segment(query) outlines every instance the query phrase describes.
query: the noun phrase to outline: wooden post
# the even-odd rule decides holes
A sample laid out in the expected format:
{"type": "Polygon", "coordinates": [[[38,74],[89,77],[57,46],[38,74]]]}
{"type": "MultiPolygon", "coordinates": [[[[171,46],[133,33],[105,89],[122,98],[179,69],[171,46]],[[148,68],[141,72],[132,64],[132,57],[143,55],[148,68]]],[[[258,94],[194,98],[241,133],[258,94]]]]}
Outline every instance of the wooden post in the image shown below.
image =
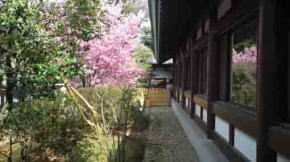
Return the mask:
{"type": "Polygon", "coordinates": [[[173,62],[172,69],[173,67],[172,72],[172,87],[170,93],[171,97],[170,95],[171,99],[170,97],[170,103],[172,98],[175,99],[175,88],[176,78],[175,80],[176,74],[175,70],[176,68],[176,60],[177,59],[173,58],[173,62]]]}
{"type": "Polygon", "coordinates": [[[173,86],[174,90],[174,96],[175,100],[177,100],[177,96],[178,82],[178,61],[177,56],[175,60],[175,65],[173,70],[174,70],[175,75],[174,76],[174,88],[173,86]]]}
{"type": "Polygon", "coordinates": [[[190,97],[190,104],[191,102],[190,106],[191,104],[190,111],[191,111],[190,113],[190,117],[193,118],[194,118],[195,110],[195,104],[193,98],[195,82],[194,71],[195,70],[194,65],[194,53],[191,53],[190,56],[190,60],[191,64],[190,69],[190,94],[191,92],[190,97]]]}
{"type": "Polygon", "coordinates": [[[214,102],[218,99],[219,87],[219,54],[217,50],[217,39],[214,33],[213,32],[214,27],[213,24],[215,23],[216,19],[216,4],[214,3],[211,5],[209,17],[210,23],[209,33],[208,40],[208,46],[207,73],[207,92],[208,96],[207,111],[207,138],[212,139],[213,132],[215,128],[215,116],[213,112],[213,102],[214,102]]]}
{"type": "Polygon", "coordinates": [[[277,95],[277,104],[275,109],[274,110],[277,115],[274,119],[276,124],[276,122],[286,123],[288,119],[288,108],[287,97],[288,93],[287,90],[289,79],[288,81],[287,71],[288,71],[287,67],[289,63],[287,59],[289,59],[289,48],[288,35],[290,27],[290,22],[289,24],[290,19],[289,12],[288,12],[290,5],[285,1],[277,1],[275,12],[276,16],[275,15],[276,22],[275,20],[276,29],[275,33],[276,41],[276,49],[275,54],[277,69],[276,73],[275,71],[276,77],[275,76],[277,85],[276,89],[277,95]]]}
{"type": "Polygon", "coordinates": [[[269,126],[273,124],[274,120],[274,109],[277,108],[276,97],[276,88],[277,84],[275,75],[277,64],[275,55],[277,54],[276,43],[275,25],[276,17],[275,19],[276,7],[276,1],[270,0],[260,0],[259,24],[258,55],[258,61],[257,98],[257,113],[258,127],[257,150],[257,162],[276,162],[276,153],[270,148],[269,143],[269,135],[268,137],[269,126]]]}
{"type": "Polygon", "coordinates": [[[234,146],[235,137],[235,133],[234,126],[230,124],[229,127],[229,142],[231,146],[234,146]]]}
{"type": "Polygon", "coordinates": [[[180,89],[182,85],[182,70],[181,57],[179,57],[178,66],[178,90],[177,88],[178,94],[178,100],[176,101],[180,102],[180,89]]]}
{"type": "Polygon", "coordinates": [[[176,57],[175,74],[176,72],[175,79],[175,87],[174,88],[175,92],[174,96],[175,94],[175,100],[178,101],[178,86],[179,82],[178,77],[179,79],[178,67],[179,69],[178,60],[179,62],[178,57],[176,57]]]}
{"type": "Polygon", "coordinates": [[[182,76],[181,91],[182,94],[181,95],[181,100],[182,108],[186,107],[185,106],[184,92],[185,88],[185,85],[186,81],[185,83],[186,77],[185,75],[186,73],[185,69],[186,71],[185,58],[186,57],[182,56],[182,62],[181,60],[182,68],[182,76]]]}
{"type": "Polygon", "coordinates": [[[178,94],[178,102],[180,102],[180,91],[182,80],[182,69],[181,62],[181,58],[179,58],[178,67],[178,90],[177,88],[178,94]]]}

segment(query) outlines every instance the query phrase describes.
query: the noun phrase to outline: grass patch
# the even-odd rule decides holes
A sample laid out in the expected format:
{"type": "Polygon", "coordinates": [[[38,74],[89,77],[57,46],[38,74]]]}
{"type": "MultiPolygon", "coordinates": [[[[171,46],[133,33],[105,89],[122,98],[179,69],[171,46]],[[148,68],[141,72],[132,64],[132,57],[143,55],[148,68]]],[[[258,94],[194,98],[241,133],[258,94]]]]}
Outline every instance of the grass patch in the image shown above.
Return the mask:
{"type": "MultiPolygon", "coordinates": [[[[21,161],[20,152],[20,146],[18,145],[13,145],[12,160],[14,162],[19,162],[21,161]]],[[[4,153],[8,155],[9,153],[9,144],[8,142],[6,143],[2,143],[0,146],[0,152],[4,153]]],[[[5,162],[7,161],[7,157],[3,156],[5,155],[0,154],[0,162],[5,162]]]]}

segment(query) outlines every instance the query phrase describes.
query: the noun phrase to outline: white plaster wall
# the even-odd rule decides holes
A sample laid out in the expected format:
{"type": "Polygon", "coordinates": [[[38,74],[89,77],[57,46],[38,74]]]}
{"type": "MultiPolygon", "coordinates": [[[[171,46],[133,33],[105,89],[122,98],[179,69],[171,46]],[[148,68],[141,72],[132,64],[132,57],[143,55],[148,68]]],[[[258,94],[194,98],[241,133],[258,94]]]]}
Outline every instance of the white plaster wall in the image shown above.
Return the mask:
{"type": "Polygon", "coordinates": [[[188,108],[189,106],[188,98],[186,98],[185,101],[185,107],[188,108]]]}
{"type": "Polygon", "coordinates": [[[256,160],[256,149],[257,147],[256,140],[240,130],[236,128],[235,129],[235,148],[236,148],[250,160],[253,162],[257,161],[256,160]]]}
{"type": "Polygon", "coordinates": [[[290,159],[283,155],[278,153],[277,156],[277,162],[290,162],[290,159]]]}
{"type": "Polygon", "coordinates": [[[196,114],[198,117],[202,117],[200,115],[201,109],[200,105],[196,104],[196,114]]]}
{"type": "Polygon", "coordinates": [[[204,120],[206,124],[207,122],[207,109],[203,109],[203,122],[204,120]]]}
{"type": "Polygon", "coordinates": [[[220,135],[227,141],[229,141],[229,125],[226,121],[222,119],[217,116],[215,118],[215,131],[220,135]]]}
{"type": "Polygon", "coordinates": [[[188,98],[188,107],[189,111],[191,107],[191,100],[192,99],[188,98]]]}

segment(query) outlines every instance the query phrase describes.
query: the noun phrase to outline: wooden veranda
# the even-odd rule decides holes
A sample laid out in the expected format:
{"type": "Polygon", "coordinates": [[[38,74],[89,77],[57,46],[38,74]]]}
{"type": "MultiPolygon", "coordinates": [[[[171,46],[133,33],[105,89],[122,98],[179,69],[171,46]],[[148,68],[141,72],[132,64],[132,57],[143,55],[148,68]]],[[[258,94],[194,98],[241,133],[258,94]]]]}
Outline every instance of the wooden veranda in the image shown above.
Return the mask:
{"type": "Polygon", "coordinates": [[[155,55],[160,63],[170,58],[174,58],[173,83],[173,98],[181,104],[183,108],[207,133],[207,138],[212,139],[230,161],[236,162],[241,161],[273,162],[280,161],[282,156],[285,160],[290,154],[290,57],[290,6],[286,1],[270,0],[196,0],[192,1],[184,0],[175,1],[165,0],[149,0],[150,12],[154,39],[155,55]],[[252,106],[232,103],[232,71],[233,35],[243,27],[251,24],[255,28],[253,36],[256,38],[255,43],[257,48],[256,89],[256,104],[252,106]],[[241,132],[252,139],[256,150],[254,159],[243,153],[237,146],[239,140],[237,134],[241,132]],[[218,131],[217,120],[221,120],[225,123],[227,131],[226,138],[218,131]]]}

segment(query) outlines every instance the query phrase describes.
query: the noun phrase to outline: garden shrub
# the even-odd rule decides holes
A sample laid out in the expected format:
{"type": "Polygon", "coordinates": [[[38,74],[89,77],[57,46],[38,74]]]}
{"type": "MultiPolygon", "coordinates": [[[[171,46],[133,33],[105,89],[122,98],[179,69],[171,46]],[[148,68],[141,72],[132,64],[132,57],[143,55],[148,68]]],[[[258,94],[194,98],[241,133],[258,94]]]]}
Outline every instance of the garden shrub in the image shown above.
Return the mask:
{"type": "MultiPolygon", "coordinates": [[[[123,142],[126,137],[127,126],[130,122],[142,116],[136,106],[140,105],[134,99],[134,94],[138,92],[134,88],[129,88],[125,90],[118,88],[104,86],[102,87],[77,89],[94,108],[98,114],[97,121],[103,130],[102,134],[96,135],[94,129],[85,122],[81,114],[80,106],[84,106],[78,99],[74,100],[65,94],[61,93],[50,99],[35,100],[17,103],[16,108],[9,112],[4,108],[0,115],[0,138],[6,139],[12,137],[13,145],[20,145],[21,157],[23,161],[40,161],[44,160],[49,161],[64,161],[68,160],[73,161],[89,162],[100,161],[108,161],[115,158],[122,145],[127,143],[123,142]],[[120,138],[119,143],[114,139],[120,138]]],[[[141,125],[148,125],[147,119],[142,119],[141,125]]]]}
{"type": "Polygon", "coordinates": [[[236,103],[246,105],[255,106],[256,102],[256,77],[255,68],[254,68],[249,64],[235,64],[233,67],[233,87],[232,85],[233,91],[233,101],[236,103]]]}
{"type": "Polygon", "coordinates": [[[28,102],[19,103],[15,109],[8,113],[1,123],[1,135],[11,137],[13,138],[13,143],[21,144],[22,152],[22,158],[32,159],[31,158],[46,158],[64,157],[72,152],[72,148],[76,146],[77,142],[81,140],[89,129],[84,124],[81,117],[77,111],[76,106],[67,96],[62,95],[52,100],[48,99],[39,100],[35,100],[28,102]]]}

